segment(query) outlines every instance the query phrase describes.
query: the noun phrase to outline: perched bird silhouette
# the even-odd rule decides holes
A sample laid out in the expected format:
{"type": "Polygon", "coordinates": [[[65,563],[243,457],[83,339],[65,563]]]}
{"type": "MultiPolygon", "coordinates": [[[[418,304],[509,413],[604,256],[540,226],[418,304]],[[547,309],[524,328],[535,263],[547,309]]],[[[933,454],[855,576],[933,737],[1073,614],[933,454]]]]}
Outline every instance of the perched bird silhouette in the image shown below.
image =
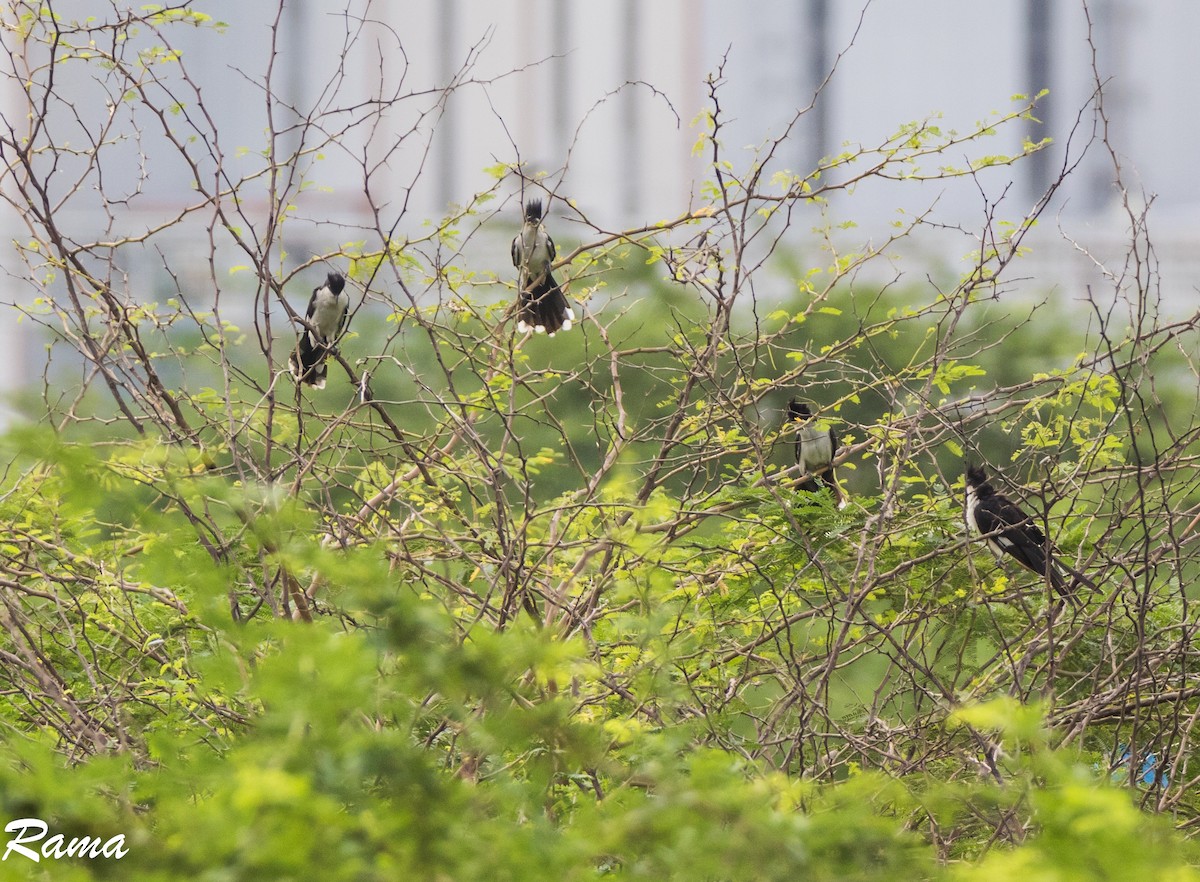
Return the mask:
{"type": "Polygon", "coordinates": [[[1054,554],[1054,549],[1032,518],[1007,497],[995,490],[988,481],[986,472],[983,467],[968,464],[966,471],[966,518],[969,526],[981,535],[986,536],[986,542],[999,560],[1007,554],[1024,567],[1042,577],[1050,579],[1050,584],[1059,595],[1076,603],[1075,588],[1080,584],[1095,587],[1090,580],[1066,566],[1054,554]]]}
{"type": "Polygon", "coordinates": [[[540,199],[532,199],[525,204],[523,228],[512,241],[511,253],[514,266],[518,268],[518,283],[519,299],[517,331],[524,334],[531,330],[553,336],[559,330],[569,331],[575,319],[575,313],[568,303],[559,285],[553,277],[551,268],[556,255],[555,245],[542,223],[543,209],[540,199]]]}
{"type": "Polygon", "coordinates": [[[830,489],[840,509],[847,505],[836,479],[833,462],[839,448],[837,435],[832,427],[815,420],[810,405],[793,398],[788,405],[789,421],[796,424],[795,461],[801,467],[804,477],[798,484],[798,489],[808,492],[819,491],[818,480],[830,489]]]}
{"type": "Polygon", "coordinates": [[[289,357],[289,366],[292,374],[302,383],[320,389],[325,388],[327,373],[326,360],[346,326],[348,319],[349,295],[344,290],[346,281],[340,272],[329,272],[324,285],[314,289],[305,316],[308,326],[301,331],[296,347],[289,357]]]}

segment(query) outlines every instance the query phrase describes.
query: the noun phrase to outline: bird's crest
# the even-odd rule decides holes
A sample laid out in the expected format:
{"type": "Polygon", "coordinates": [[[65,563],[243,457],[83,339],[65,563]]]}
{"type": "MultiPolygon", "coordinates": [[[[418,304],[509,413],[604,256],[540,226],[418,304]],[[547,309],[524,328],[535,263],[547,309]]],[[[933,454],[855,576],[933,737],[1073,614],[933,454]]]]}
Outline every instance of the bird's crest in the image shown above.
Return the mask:
{"type": "Polygon", "coordinates": [[[966,482],[969,486],[978,487],[984,486],[988,483],[988,479],[985,469],[981,466],[970,463],[966,463],[966,482]]]}
{"type": "Polygon", "coordinates": [[[813,414],[810,406],[806,403],[793,398],[789,401],[788,408],[789,421],[803,421],[811,418],[813,414]]]}
{"type": "Polygon", "coordinates": [[[339,295],[343,289],[345,284],[345,277],[339,272],[333,271],[328,273],[325,285],[330,291],[335,296],[339,295]]]}
{"type": "Polygon", "coordinates": [[[540,222],[543,216],[543,209],[541,199],[530,199],[525,206],[525,218],[527,221],[540,222]]]}

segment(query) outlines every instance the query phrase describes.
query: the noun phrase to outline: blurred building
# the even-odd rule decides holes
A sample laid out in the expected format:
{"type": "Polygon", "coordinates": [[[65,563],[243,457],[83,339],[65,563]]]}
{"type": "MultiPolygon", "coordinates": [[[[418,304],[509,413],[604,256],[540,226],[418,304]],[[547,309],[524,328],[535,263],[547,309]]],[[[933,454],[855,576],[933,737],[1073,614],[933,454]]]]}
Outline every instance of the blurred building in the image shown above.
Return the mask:
{"type": "MultiPolygon", "coordinates": [[[[963,232],[914,243],[953,273],[993,204],[998,217],[1018,221],[1066,164],[1079,164],[1050,206],[1016,282],[1069,298],[1089,284],[1106,284],[1097,262],[1119,261],[1127,249],[1128,223],[1106,145],[1093,142],[1095,77],[1103,79],[1107,133],[1135,210],[1153,199],[1150,223],[1161,290],[1170,309],[1192,308],[1200,240],[1200,178],[1193,170],[1200,125],[1193,36],[1200,31],[1200,5],[1184,0],[1024,0],[876,0],[870,4],[813,0],[764,0],[740,5],[709,0],[620,0],[602,4],[568,0],[315,0],[284,5],[207,0],[202,11],[230,25],[223,33],[183,26],[169,31],[189,76],[183,103],[202,98],[212,119],[171,122],[221,161],[231,178],[257,174],[273,123],[278,151],[317,143],[320,132],[336,134],[334,145],[307,155],[296,169],[311,181],[282,237],[293,261],[369,235],[378,222],[404,233],[496,184],[487,168],[516,162],[577,205],[594,228],[617,230],[669,218],[695,205],[708,154],[693,155],[697,114],[711,109],[710,80],[717,93],[725,157],[739,170],[755,160],[772,138],[789,135],[772,156],[772,169],[806,171],[824,155],[881,142],[902,124],[936,115],[941,129],[964,131],[991,113],[1014,109],[1013,94],[1050,89],[1034,121],[1023,122],[994,139],[987,153],[1015,152],[1022,138],[1054,137],[1055,145],[1030,161],[956,182],[862,186],[832,210],[854,220],[862,239],[885,235],[900,212],[929,211],[930,228],[963,232]],[[369,216],[367,190],[382,216],[369,216]],[[269,66],[274,103],[263,89],[269,66]],[[270,38],[278,15],[278,45],[270,38]]],[[[107,168],[105,187],[134,193],[118,218],[93,218],[86,193],[62,209],[74,229],[151,229],[195,201],[192,172],[149,120],[141,120],[141,139],[123,146],[125,160],[107,168]]],[[[194,222],[122,257],[131,276],[161,272],[163,250],[194,248],[208,260],[207,243],[194,222]]],[[[264,179],[246,186],[241,211],[250,228],[269,211],[269,189],[264,179]]],[[[7,247],[0,256],[9,301],[23,297],[22,268],[7,247]]],[[[96,86],[83,77],[59,85],[100,120],[105,109],[88,96],[96,86]]],[[[0,374],[6,389],[29,379],[41,358],[25,342],[24,370],[0,374]]],[[[1,97],[7,120],[24,117],[19,86],[9,77],[1,97]]],[[[19,216],[6,205],[0,213],[4,242],[27,236],[19,216]]],[[[97,14],[88,0],[63,0],[54,7],[64,17],[97,14]]],[[[7,310],[0,342],[10,354],[23,351],[7,310]]],[[[566,241],[587,235],[563,221],[554,235],[566,241]]],[[[799,249],[811,223],[792,228],[799,249]]],[[[515,218],[515,202],[495,202],[515,218]]]]}

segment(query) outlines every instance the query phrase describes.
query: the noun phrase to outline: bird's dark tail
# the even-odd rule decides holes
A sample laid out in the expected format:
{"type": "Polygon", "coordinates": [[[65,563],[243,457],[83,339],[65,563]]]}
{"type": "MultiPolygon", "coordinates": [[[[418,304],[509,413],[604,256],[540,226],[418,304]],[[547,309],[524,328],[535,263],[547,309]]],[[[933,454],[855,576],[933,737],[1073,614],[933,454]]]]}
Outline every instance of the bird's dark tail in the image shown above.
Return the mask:
{"type": "Polygon", "coordinates": [[[1062,597],[1076,606],[1083,605],[1077,593],[1081,587],[1095,589],[1095,583],[1083,574],[1069,567],[1055,556],[1051,561],[1049,574],[1052,588],[1062,597]]]}
{"type": "Polygon", "coordinates": [[[289,367],[293,376],[300,382],[318,389],[325,388],[327,374],[326,355],[326,347],[312,342],[310,333],[305,332],[300,335],[296,349],[289,356],[289,367]]]}
{"type": "Polygon", "coordinates": [[[552,336],[559,330],[570,330],[575,319],[574,311],[569,305],[560,287],[548,270],[528,288],[520,293],[518,332],[525,333],[532,330],[552,336]]]}

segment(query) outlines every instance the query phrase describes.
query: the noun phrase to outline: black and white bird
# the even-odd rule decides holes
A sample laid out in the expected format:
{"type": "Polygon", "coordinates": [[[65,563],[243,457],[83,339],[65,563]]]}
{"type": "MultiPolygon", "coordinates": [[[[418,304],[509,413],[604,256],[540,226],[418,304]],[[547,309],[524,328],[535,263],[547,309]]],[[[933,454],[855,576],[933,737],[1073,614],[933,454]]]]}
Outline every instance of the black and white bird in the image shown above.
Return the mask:
{"type": "Polygon", "coordinates": [[[788,405],[789,422],[796,423],[795,460],[800,467],[804,477],[798,484],[798,489],[808,492],[819,491],[818,480],[830,489],[839,509],[847,505],[836,479],[833,462],[839,448],[837,435],[833,428],[815,419],[810,406],[793,398],[788,405]]]}
{"type": "Polygon", "coordinates": [[[555,245],[542,223],[543,213],[542,202],[536,198],[525,203],[523,228],[512,241],[511,253],[514,266],[518,268],[519,303],[517,331],[521,334],[532,330],[552,337],[559,330],[570,331],[576,316],[550,270],[556,255],[555,245]]]}
{"type": "Polygon", "coordinates": [[[1074,590],[1080,584],[1095,587],[1088,578],[1070,569],[1055,556],[1053,547],[1031,517],[1006,496],[996,491],[989,482],[984,467],[968,465],[966,471],[966,519],[969,527],[986,538],[986,542],[997,558],[1002,560],[1004,555],[1014,558],[1019,564],[1043,578],[1048,578],[1052,587],[1061,596],[1075,603],[1074,590]]]}
{"type": "Polygon", "coordinates": [[[308,305],[305,318],[309,326],[301,331],[296,347],[289,356],[289,366],[292,374],[299,382],[321,389],[325,388],[327,373],[326,360],[346,326],[349,312],[349,295],[345,290],[345,279],[341,273],[329,272],[324,284],[314,290],[308,305]]]}

